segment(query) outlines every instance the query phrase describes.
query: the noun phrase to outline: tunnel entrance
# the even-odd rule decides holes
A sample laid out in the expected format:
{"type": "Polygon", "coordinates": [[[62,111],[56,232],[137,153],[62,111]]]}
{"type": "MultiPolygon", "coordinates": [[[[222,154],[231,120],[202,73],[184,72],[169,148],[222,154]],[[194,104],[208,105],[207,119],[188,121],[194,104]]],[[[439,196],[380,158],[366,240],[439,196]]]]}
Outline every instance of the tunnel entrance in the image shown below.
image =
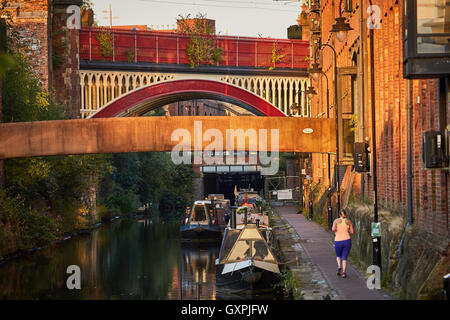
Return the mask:
{"type": "Polygon", "coordinates": [[[252,188],[260,194],[264,194],[264,176],[262,176],[260,172],[237,172],[233,173],[203,173],[204,195],[206,197],[210,194],[223,194],[225,198],[233,201],[235,197],[234,192],[236,186],[238,190],[252,188]]]}

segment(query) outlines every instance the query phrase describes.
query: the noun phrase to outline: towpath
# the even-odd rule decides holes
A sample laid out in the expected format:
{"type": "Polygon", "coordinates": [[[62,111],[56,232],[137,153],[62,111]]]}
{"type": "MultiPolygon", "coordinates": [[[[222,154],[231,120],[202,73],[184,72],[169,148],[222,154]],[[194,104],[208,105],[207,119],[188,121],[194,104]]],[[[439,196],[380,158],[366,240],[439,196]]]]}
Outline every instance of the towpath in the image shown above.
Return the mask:
{"type": "MultiPolygon", "coordinates": [[[[308,220],[301,214],[297,214],[297,210],[295,206],[278,206],[272,208],[277,212],[280,219],[285,221],[298,235],[298,240],[296,246],[300,244],[303,250],[301,250],[307,261],[302,261],[299,266],[306,264],[311,268],[320,270],[321,275],[316,275],[316,278],[323,278],[318,282],[325,280],[327,284],[322,284],[322,289],[320,293],[312,289],[311,294],[306,290],[303,294],[304,299],[314,299],[321,298],[326,292],[330,292],[329,297],[334,300],[389,300],[393,298],[390,295],[382,290],[371,290],[367,288],[367,278],[365,274],[349,263],[347,270],[348,278],[341,278],[336,275],[337,268],[333,244],[333,235],[314,222],[308,220]],[[319,293],[319,295],[313,293],[319,293]]],[[[300,287],[306,279],[299,279],[300,287]]],[[[301,277],[305,275],[300,272],[296,275],[301,277]]]]}

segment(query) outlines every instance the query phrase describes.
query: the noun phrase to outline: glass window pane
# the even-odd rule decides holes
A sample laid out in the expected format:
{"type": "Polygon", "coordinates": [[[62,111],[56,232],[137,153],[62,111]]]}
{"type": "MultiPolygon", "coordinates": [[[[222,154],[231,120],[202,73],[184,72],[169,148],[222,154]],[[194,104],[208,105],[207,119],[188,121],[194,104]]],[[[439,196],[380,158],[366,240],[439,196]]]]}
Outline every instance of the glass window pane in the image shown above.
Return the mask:
{"type": "Polygon", "coordinates": [[[417,31],[419,34],[430,33],[450,33],[450,3],[446,0],[417,0],[417,31]]]}
{"type": "Polygon", "coordinates": [[[344,145],[343,146],[344,156],[347,157],[352,157],[353,155],[353,147],[355,140],[355,126],[354,117],[351,118],[353,119],[343,119],[343,141],[344,145]]]}
{"type": "Polygon", "coordinates": [[[442,37],[417,37],[417,53],[421,54],[428,53],[450,53],[450,36],[444,36],[442,37]]]}

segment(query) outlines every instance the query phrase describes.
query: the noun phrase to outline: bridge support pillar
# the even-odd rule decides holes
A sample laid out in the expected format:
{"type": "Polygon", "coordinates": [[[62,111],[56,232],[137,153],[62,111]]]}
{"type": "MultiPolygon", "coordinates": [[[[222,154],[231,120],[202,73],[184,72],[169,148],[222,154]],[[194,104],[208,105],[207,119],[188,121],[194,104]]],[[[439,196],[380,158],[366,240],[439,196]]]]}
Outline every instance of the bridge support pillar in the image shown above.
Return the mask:
{"type": "Polygon", "coordinates": [[[56,97],[57,101],[66,108],[66,113],[69,118],[81,118],[79,107],[81,104],[81,92],[79,68],[79,30],[66,28],[68,19],[71,14],[67,14],[67,8],[71,5],[81,6],[82,0],[55,0],[53,4],[53,12],[54,14],[52,26],[53,57],[51,81],[56,97]]]}

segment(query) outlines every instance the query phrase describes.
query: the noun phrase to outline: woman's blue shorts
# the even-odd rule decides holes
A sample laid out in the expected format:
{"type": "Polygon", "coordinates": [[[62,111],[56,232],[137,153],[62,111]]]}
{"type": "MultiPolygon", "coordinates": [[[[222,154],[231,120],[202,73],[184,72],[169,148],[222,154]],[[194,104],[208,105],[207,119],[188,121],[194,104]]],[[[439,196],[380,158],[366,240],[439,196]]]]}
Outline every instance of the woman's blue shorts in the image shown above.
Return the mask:
{"type": "Polygon", "coordinates": [[[348,240],[339,241],[335,241],[335,247],[336,257],[341,258],[346,261],[352,245],[351,240],[352,239],[346,239],[348,240]]]}

